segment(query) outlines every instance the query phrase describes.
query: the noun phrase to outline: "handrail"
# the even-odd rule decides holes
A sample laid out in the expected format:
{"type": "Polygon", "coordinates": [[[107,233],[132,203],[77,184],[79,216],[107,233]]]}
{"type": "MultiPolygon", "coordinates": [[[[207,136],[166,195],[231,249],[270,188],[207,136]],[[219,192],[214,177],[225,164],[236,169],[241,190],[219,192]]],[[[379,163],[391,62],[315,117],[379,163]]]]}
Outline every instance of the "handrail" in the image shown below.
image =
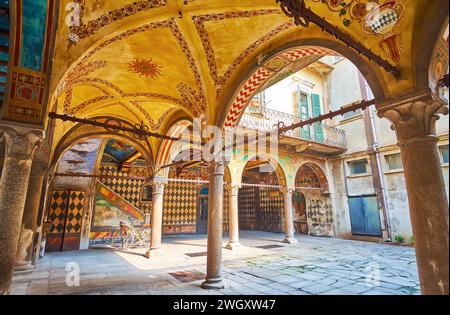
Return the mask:
{"type": "MultiPolygon", "coordinates": [[[[316,142],[331,146],[345,149],[347,148],[346,135],[345,131],[341,129],[327,125],[320,122],[318,122],[311,125],[285,132],[285,136],[307,140],[316,142]]],[[[278,125],[279,122],[283,122],[287,126],[300,122],[301,118],[298,116],[271,109],[263,108],[253,109],[249,108],[244,114],[240,122],[240,126],[247,128],[263,131],[269,131],[273,130],[275,125],[278,125]]]]}

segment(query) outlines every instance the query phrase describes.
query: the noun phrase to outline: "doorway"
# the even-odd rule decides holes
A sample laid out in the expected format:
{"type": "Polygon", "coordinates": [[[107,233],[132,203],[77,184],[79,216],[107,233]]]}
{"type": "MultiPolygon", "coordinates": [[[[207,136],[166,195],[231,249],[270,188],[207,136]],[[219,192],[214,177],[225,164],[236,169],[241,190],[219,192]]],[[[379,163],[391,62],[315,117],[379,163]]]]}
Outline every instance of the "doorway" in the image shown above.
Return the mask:
{"type": "Polygon", "coordinates": [[[349,204],[352,233],[354,235],[370,236],[381,237],[382,233],[381,221],[380,216],[378,200],[376,196],[358,196],[354,197],[349,197],[349,204]]]}
{"type": "Polygon", "coordinates": [[[207,187],[202,187],[199,192],[198,212],[197,217],[197,234],[207,234],[208,228],[208,208],[209,188],[207,187]]]}
{"type": "Polygon", "coordinates": [[[297,233],[307,235],[309,234],[308,224],[308,220],[306,208],[306,199],[303,193],[296,191],[293,195],[294,218],[294,225],[297,233]]]}

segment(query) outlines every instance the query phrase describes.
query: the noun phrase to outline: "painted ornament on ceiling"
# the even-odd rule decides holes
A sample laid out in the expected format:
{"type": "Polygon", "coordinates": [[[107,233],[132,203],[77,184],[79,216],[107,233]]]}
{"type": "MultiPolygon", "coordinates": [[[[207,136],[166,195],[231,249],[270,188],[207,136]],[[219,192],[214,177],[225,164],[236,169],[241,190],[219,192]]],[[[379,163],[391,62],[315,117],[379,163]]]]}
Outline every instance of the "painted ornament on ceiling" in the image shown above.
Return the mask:
{"type": "Polygon", "coordinates": [[[152,58],[146,59],[142,59],[135,58],[134,61],[128,64],[129,71],[140,75],[149,78],[154,79],[162,74],[161,72],[163,68],[163,67],[154,62],[153,62],[152,58]]]}
{"type": "Polygon", "coordinates": [[[327,5],[328,9],[339,14],[342,20],[343,25],[348,27],[355,21],[361,24],[362,30],[366,34],[375,36],[380,39],[379,45],[390,58],[397,64],[400,62],[402,47],[402,40],[401,35],[398,29],[399,24],[406,10],[406,6],[403,2],[390,0],[386,1],[378,0],[371,1],[367,0],[310,0],[313,2],[320,2],[327,5]]]}

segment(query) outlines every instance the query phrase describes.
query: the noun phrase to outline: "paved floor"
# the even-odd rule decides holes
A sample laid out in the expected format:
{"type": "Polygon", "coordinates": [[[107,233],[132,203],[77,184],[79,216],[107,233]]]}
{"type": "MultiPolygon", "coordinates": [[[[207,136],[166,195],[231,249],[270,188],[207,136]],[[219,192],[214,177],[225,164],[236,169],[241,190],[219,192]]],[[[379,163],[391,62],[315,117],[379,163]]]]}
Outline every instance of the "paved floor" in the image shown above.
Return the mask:
{"type": "MultiPolygon", "coordinates": [[[[332,239],[299,237],[299,244],[287,246],[279,241],[283,238],[281,234],[241,231],[241,242],[246,246],[234,251],[224,250],[224,264],[223,273],[226,285],[224,290],[206,292],[210,294],[243,295],[280,295],[289,294],[304,295],[315,294],[338,295],[401,295],[420,294],[414,248],[332,239]],[[269,246],[281,246],[267,249],[257,246],[269,246]]],[[[129,251],[115,251],[111,249],[93,249],[85,251],[50,254],[40,260],[33,273],[15,275],[12,294],[94,294],[185,295],[206,294],[200,287],[205,271],[206,238],[198,236],[180,236],[164,238],[164,253],[150,260],[144,258],[145,249],[136,249],[129,251]],[[74,276],[79,266],[80,283],[78,287],[74,276]],[[189,271],[176,278],[169,273],[189,271]]]]}

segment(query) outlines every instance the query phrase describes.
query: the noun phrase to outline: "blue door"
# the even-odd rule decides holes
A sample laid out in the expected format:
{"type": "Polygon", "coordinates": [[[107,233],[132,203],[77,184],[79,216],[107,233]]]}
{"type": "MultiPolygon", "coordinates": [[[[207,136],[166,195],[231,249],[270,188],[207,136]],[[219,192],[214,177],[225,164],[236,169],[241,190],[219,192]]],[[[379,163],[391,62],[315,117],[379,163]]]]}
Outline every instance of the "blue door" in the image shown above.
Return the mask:
{"type": "Polygon", "coordinates": [[[381,221],[379,211],[379,206],[378,201],[376,196],[359,196],[357,197],[349,197],[349,204],[352,233],[354,235],[374,236],[381,237],[382,235],[381,221]]]}

